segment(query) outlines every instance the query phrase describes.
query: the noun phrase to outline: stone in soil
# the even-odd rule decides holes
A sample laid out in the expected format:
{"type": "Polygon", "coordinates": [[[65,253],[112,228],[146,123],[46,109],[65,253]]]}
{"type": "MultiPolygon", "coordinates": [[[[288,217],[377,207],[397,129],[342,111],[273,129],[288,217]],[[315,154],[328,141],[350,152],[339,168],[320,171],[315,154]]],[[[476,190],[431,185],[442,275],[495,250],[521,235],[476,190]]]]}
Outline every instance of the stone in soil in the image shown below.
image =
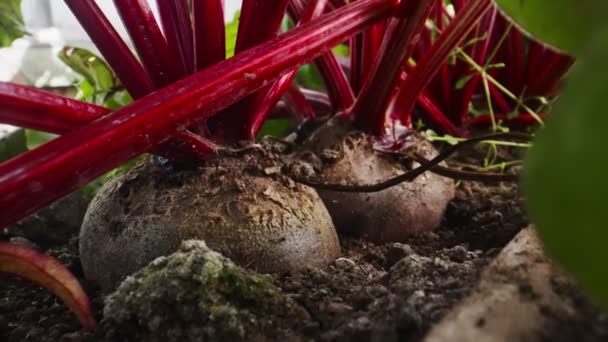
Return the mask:
{"type": "Polygon", "coordinates": [[[245,341],[294,339],[309,319],[307,312],[285,295],[266,278],[254,272],[237,267],[233,262],[207,247],[202,240],[189,240],[182,243],[178,251],[170,256],[158,258],[132,276],[127,277],[115,292],[107,297],[104,311],[105,323],[113,327],[107,337],[111,340],[120,337],[128,336],[136,340],[157,341],[183,341],[216,340],[245,341]]]}

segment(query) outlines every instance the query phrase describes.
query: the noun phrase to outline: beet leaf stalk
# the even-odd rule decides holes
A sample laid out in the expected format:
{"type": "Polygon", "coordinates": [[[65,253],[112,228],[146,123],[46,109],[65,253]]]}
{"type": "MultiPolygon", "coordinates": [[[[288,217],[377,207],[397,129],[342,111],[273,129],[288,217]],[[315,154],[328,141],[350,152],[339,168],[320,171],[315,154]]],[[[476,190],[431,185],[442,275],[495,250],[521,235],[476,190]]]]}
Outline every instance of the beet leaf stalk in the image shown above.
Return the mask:
{"type": "Polygon", "coordinates": [[[146,95],[151,92],[154,88],[152,81],[148,76],[142,66],[132,53],[100,9],[94,1],[70,0],[65,0],[65,2],[101,53],[112,68],[121,82],[133,98],[137,99],[146,95]]]}
{"type": "Polygon", "coordinates": [[[370,76],[366,79],[353,110],[358,128],[370,134],[381,136],[385,133],[386,113],[393,98],[395,90],[401,83],[401,75],[404,63],[407,63],[413,51],[419,32],[423,29],[426,20],[437,1],[431,0],[413,0],[411,1],[402,1],[399,8],[398,21],[383,45],[381,55],[377,58],[370,76]]]}
{"type": "Polygon", "coordinates": [[[84,184],[105,172],[167,140],[175,133],[183,131],[192,124],[205,119],[267,85],[272,80],[325,52],[328,48],[337,44],[392,14],[397,4],[395,0],[359,0],[288,32],[184,79],[174,83],[94,122],[0,165],[0,205],[3,209],[3,214],[0,218],[0,226],[6,226],[84,184]]]}
{"type": "Polygon", "coordinates": [[[114,0],[115,6],[132,40],[146,70],[158,89],[185,76],[185,72],[180,61],[175,59],[159,27],[149,6],[145,0],[114,0]]]}
{"type": "MultiPolygon", "coordinates": [[[[276,36],[283,20],[288,0],[267,1],[263,0],[243,0],[235,49],[235,54],[240,53],[276,36]]],[[[255,120],[253,116],[256,110],[256,106],[265,99],[270,87],[268,86],[256,94],[247,97],[238,103],[208,121],[209,129],[213,134],[213,138],[220,143],[229,144],[237,141],[250,139],[251,125],[255,120]]]]}
{"type": "Polygon", "coordinates": [[[435,42],[417,63],[415,68],[408,74],[395,102],[395,107],[399,109],[403,114],[403,121],[409,121],[409,117],[416,103],[418,96],[440,69],[440,66],[446,61],[450,54],[475,26],[487,11],[492,7],[493,3],[491,0],[471,0],[458,12],[456,16],[439,36],[435,42]]]}
{"type": "Polygon", "coordinates": [[[208,0],[206,1],[196,1],[192,2],[193,10],[194,36],[195,56],[196,70],[199,71],[225,59],[225,25],[223,17],[223,7],[222,0],[208,0]]]}
{"type": "MultiPolygon", "coordinates": [[[[314,63],[320,74],[327,89],[334,112],[341,112],[347,110],[354,102],[354,94],[350,86],[349,81],[344,71],[340,65],[336,57],[332,51],[329,51],[320,57],[315,59],[314,63]]],[[[301,0],[293,0],[289,2],[288,13],[294,22],[300,22],[304,19],[303,15],[306,15],[305,8],[305,1],[301,0]]]]}

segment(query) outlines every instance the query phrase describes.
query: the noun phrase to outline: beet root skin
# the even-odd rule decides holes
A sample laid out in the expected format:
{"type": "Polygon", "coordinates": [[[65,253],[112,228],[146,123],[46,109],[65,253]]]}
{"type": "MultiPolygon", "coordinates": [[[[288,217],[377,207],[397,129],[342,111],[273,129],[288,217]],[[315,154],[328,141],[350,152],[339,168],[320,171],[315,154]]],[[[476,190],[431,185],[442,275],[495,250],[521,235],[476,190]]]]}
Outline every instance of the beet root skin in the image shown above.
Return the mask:
{"type": "Polygon", "coordinates": [[[295,183],[279,173],[279,169],[272,159],[251,154],[238,158],[218,158],[193,171],[169,171],[148,161],[114,178],[103,187],[89,206],[80,232],[80,253],[85,276],[105,290],[111,290],[126,276],[138,270],[157,257],[173,253],[184,239],[203,239],[209,247],[227,256],[237,263],[263,273],[286,272],[309,266],[324,266],[340,256],[339,240],[329,214],[315,191],[311,188],[295,183]]]}
{"type": "MultiPolygon", "coordinates": [[[[455,186],[452,180],[427,171],[411,182],[404,182],[379,192],[365,193],[352,193],[323,190],[317,190],[329,211],[336,227],[340,232],[366,238],[375,242],[402,242],[409,236],[434,229],[439,226],[448,203],[455,197],[455,186]]],[[[324,182],[348,185],[365,185],[378,183],[402,174],[409,170],[389,156],[374,149],[373,143],[368,135],[355,131],[342,118],[333,118],[314,132],[305,143],[305,149],[312,151],[323,161],[319,176],[324,182]]],[[[437,152],[430,142],[416,133],[412,133],[410,138],[417,151],[428,159],[435,157],[437,152]]]]}

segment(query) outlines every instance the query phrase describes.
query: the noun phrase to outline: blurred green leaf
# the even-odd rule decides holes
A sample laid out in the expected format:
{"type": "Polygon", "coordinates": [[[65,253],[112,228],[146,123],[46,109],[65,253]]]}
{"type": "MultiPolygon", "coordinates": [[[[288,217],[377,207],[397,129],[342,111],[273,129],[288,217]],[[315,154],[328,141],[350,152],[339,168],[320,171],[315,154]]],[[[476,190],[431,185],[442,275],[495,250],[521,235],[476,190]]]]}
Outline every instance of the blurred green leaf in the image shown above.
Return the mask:
{"type": "Polygon", "coordinates": [[[266,136],[284,137],[290,132],[292,131],[295,125],[293,119],[289,118],[280,118],[278,119],[270,119],[266,121],[260,130],[258,137],[259,138],[266,136]]]}
{"type": "Polygon", "coordinates": [[[38,131],[29,129],[24,129],[27,143],[27,149],[30,150],[35,148],[57,137],[57,135],[45,132],[38,131]]]}
{"type": "Polygon", "coordinates": [[[22,37],[27,34],[21,10],[21,0],[0,0],[0,48],[9,46],[17,39],[22,37]]]}
{"type": "Polygon", "coordinates": [[[24,152],[27,151],[25,131],[23,129],[19,129],[0,137],[0,162],[7,160],[24,152]]]}
{"type": "Polygon", "coordinates": [[[299,86],[310,89],[321,91],[326,91],[325,86],[321,77],[314,65],[309,63],[301,66],[298,70],[295,81],[299,86]]]}
{"type": "Polygon", "coordinates": [[[129,94],[126,92],[112,70],[106,62],[88,50],[74,47],[65,47],[59,54],[59,58],[68,66],[83,78],[77,82],[78,93],[76,97],[81,100],[113,109],[117,109],[126,105],[133,101],[129,94]]]}
{"type": "Polygon", "coordinates": [[[608,10],[608,1],[601,0],[495,0],[504,11],[527,31],[537,38],[566,51],[577,53],[588,43],[590,35],[605,21],[605,17],[608,10]]]}
{"type": "Polygon", "coordinates": [[[350,50],[348,45],[344,44],[340,44],[333,48],[332,51],[338,56],[345,57],[349,57],[350,55],[350,50]]]}
{"type": "Polygon", "coordinates": [[[608,212],[605,200],[608,193],[608,179],[606,172],[608,165],[608,154],[606,150],[606,128],[608,124],[608,117],[605,112],[608,89],[608,24],[589,38],[589,45],[580,57],[581,62],[576,65],[555,107],[547,126],[539,134],[536,142],[528,154],[524,182],[530,213],[545,243],[547,250],[560,261],[601,304],[608,309],[608,273],[605,266],[608,261],[608,249],[606,245],[608,238],[608,212]]]}
{"type": "Polygon", "coordinates": [[[226,58],[231,58],[234,54],[236,42],[240,15],[240,11],[237,11],[234,16],[232,21],[226,25],[226,58]]]}

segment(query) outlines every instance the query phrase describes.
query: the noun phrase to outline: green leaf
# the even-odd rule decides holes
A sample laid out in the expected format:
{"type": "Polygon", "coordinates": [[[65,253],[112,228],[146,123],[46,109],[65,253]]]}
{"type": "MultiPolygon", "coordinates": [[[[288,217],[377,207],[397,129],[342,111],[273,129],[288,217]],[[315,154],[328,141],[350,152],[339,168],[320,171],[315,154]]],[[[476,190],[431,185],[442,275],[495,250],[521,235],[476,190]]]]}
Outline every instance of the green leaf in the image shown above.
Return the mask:
{"type": "Polygon", "coordinates": [[[22,37],[27,34],[21,10],[21,0],[0,0],[0,48],[9,46],[17,39],[22,37]]]}
{"type": "Polygon", "coordinates": [[[325,86],[321,77],[314,65],[309,63],[301,66],[298,70],[295,81],[300,86],[310,89],[321,91],[326,91],[325,86]]]}
{"type": "Polygon", "coordinates": [[[608,1],[602,0],[496,0],[497,4],[512,18],[527,31],[537,38],[561,49],[578,54],[588,41],[590,36],[605,20],[605,16],[608,9],[608,1]]]}
{"type": "Polygon", "coordinates": [[[57,137],[57,135],[45,132],[29,129],[24,129],[27,143],[27,149],[31,150],[57,137]]]}
{"type": "Polygon", "coordinates": [[[68,66],[83,78],[76,83],[78,90],[77,98],[78,99],[113,109],[122,107],[132,102],[132,99],[122,86],[112,70],[105,61],[88,50],[74,47],[65,47],[59,54],[59,58],[68,66]]]}
{"type": "Polygon", "coordinates": [[[20,129],[13,131],[4,136],[0,137],[0,162],[2,162],[20,154],[28,150],[26,144],[26,138],[25,133],[23,129],[20,129]]]}
{"type": "Polygon", "coordinates": [[[332,49],[333,53],[337,55],[338,56],[345,57],[349,57],[350,55],[350,49],[348,45],[344,44],[339,44],[332,49]]]}
{"type": "Polygon", "coordinates": [[[260,130],[258,137],[259,138],[266,136],[284,137],[292,130],[294,126],[294,122],[291,118],[270,119],[266,121],[260,130]]]}
{"type": "Polygon", "coordinates": [[[536,224],[549,252],[558,259],[567,270],[577,277],[580,282],[604,307],[608,309],[608,272],[606,272],[608,231],[608,211],[606,207],[606,197],[608,193],[608,154],[606,150],[606,130],[608,119],[606,112],[606,95],[608,91],[608,26],[595,34],[579,64],[575,66],[561,96],[556,102],[552,116],[545,129],[539,133],[536,143],[528,153],[524,184],[531,216],[536,224]]]}
{"type": "Polygon", "coordinates": [[[240,15],[240,11],[237,11],[234,16],[232,21],[226,25],[226,31],[225,35],[226,39],[226,58],[231,58],[234,54],[236,42],[240,15]]]}
{"type": "Polygon", "coordinates": [[[73,70],[79,74],[96,89],[109,91],[117,85],[116,78],[111,68],[99,57],[88,50],[74,47],[65,47],[59,54],[60,59],[73,70]]]}

